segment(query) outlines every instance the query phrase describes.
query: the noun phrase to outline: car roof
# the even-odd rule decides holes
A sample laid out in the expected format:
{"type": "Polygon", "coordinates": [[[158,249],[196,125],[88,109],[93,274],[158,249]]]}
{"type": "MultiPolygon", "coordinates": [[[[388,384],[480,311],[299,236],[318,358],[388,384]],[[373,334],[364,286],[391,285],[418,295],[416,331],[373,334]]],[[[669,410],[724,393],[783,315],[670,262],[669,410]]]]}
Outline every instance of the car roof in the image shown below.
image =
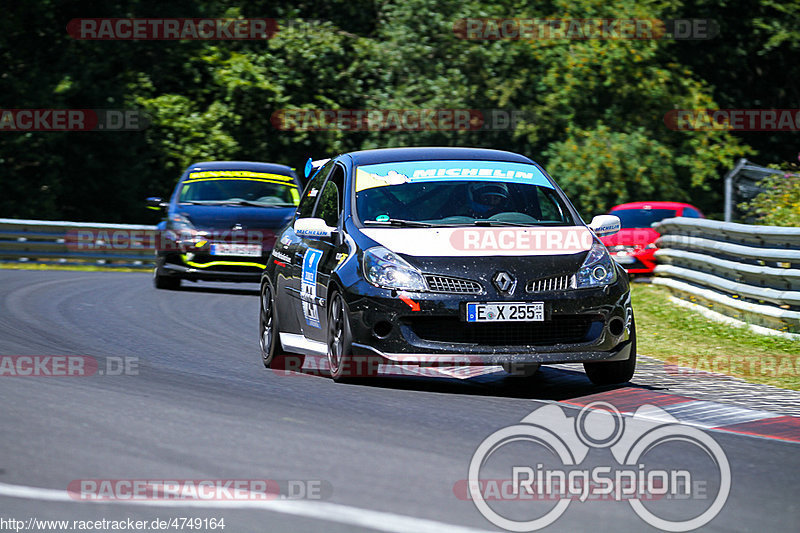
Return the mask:
{"type": "Polygon", "coordinates": [[[289,166],[273,163],[245,161],[209,161],[193,163],[186,169],[192,171],[215,170],[241,170],[279,173],[295,175],[294,170],[289,166]]]}
{"type": "Polygon", "coordinates": [[[363,165],[390,162],[419,161],[428,160],[479,160],[513,162],[528,164],[535,164],[532,160],[522,155],[506,151],[477,148],[451,147],[408,147],[404,148],[397,148],[379,149],[351,152],[343,155],[351,156],[354,165],[363,165]]]}
{"type": "Polygon", "coordinates": [[[676,209],[676,210],[688,207],[699,211],[699,209],[692,205],[687,203],[667,201],[642,201],[638,202],[631,202],[617,205],[611,208],[611,211],[623,209],[676,209]]]}

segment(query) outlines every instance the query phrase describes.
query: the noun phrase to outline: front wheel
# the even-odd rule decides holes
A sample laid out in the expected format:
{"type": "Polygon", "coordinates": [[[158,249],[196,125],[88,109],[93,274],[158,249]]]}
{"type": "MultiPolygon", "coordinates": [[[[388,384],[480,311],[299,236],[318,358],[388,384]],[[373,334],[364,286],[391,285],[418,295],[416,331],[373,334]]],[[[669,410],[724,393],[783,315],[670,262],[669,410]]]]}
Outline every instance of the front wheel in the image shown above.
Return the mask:
{"type": "Polygon", "coordinates": [[[346,305],[342,296],[337,292],[332,296],[328,310],[327,355],[331,377],[338,382],[345,381],[352,373],[352,339],[349,318],[346,305]]]}
{"type": "Polygon", "coordinates": [[[260,297],[260,314],[259,321],[260,345],[264,367],[270,368],[274,360],[276,353],[280,351],[281,347],[278,337],[278,332],[276,319],[275,304],[271,288],[268,283],[264,283],[261,290],[260,297]]]}
{"type": "Polygon", "coordinates": [[[180,288],[181,284],[181,279],[174,276],[168,276],[161,273],[161,267],[164,263],[164,259],[157,256],[153,272],[153,283],[155,288],[166,290],[176,290],[180,288]]]}
{"type": "Polygon", "coordinates": [[[630,355],[629,360],[608,362],[584,363],[584,368],[587,375],[593,384],[598,385],[607,385],[625,383],[629,381],[633,376],[636,365],[636,337],[635,322],[632,318],[630,340],[630,355]]]}

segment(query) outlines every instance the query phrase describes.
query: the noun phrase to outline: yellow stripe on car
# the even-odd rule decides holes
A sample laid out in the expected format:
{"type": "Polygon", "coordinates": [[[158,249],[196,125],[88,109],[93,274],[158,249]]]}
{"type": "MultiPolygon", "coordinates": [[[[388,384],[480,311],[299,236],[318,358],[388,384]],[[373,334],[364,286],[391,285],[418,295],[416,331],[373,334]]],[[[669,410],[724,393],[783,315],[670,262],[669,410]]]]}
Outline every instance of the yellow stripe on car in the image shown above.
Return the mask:
{"type": "Polygon", "coordinates": [[[293,178],[289,176],[270,173],[255,172],[249,171],[205,171],[201,172],[196,172],[192,173],[188,176],[187,181],[199,179],[212,178],[224,179],[227,178],[256,178],[277,180],[281,182],[293,182],[293,178]]]}
{"type": "Polygon", "coordinates": [[[258,263],[250,262],[219,261],[212,261],[208,263],[203,264],[190,261],[185,254],[181,256],[183,261],[186,265],[191,266],[197,268],[206,268],[214,266],[249,266],[264,269],[266,268],[266,265],[258,263]]]}

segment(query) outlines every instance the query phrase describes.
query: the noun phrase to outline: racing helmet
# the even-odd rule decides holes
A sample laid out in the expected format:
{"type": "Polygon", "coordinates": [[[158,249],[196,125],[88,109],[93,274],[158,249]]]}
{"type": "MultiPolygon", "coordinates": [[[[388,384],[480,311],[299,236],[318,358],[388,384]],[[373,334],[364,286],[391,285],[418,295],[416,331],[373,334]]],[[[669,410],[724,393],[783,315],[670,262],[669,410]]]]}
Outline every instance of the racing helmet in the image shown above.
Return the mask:
{"type": "Polygon", "coordinates": [[[485,213],[494,210],[501,210],[509,204],[510,194],[506,184],[497,182],[476,182],[469,185],[468,192],[472,209],[478,213],[485,213]]]}

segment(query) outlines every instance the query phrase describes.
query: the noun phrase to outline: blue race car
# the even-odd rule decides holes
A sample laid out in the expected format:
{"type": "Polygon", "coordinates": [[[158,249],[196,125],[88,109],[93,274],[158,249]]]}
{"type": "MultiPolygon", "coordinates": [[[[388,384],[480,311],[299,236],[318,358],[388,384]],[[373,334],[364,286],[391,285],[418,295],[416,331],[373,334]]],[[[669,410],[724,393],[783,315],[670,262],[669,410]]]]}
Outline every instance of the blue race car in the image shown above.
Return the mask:
{"type": "Polygon", "coordinates": [[[161,289],[177,289],[183,279],[213,281],[258,281],[266,265],[266,259],[274,246],[276,233],[291,220],[299,203],[301,183],[292,168],[280,164],[236,161],[198,162],[189,166],[179,180],[169,201],[156,197],[147,198],[148,208],[166,209],[166,217],[158,226],[154,287],[161,289]]]}

